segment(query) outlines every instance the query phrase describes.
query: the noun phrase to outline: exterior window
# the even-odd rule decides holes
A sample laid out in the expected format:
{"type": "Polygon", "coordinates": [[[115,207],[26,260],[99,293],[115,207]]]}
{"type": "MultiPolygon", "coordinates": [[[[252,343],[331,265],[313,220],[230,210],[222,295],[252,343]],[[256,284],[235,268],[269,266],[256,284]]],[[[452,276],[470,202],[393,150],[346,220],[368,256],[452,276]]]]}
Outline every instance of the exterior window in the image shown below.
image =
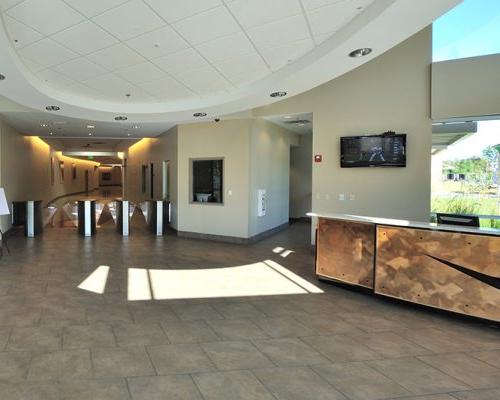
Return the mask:
{"type": "Polygon", "coordinates": [[[223,159],[204,159],[202,160],[191,160],[191,180],[192,184],[191,201],[195,203],[208,203],[223,204],[223,159]]]}

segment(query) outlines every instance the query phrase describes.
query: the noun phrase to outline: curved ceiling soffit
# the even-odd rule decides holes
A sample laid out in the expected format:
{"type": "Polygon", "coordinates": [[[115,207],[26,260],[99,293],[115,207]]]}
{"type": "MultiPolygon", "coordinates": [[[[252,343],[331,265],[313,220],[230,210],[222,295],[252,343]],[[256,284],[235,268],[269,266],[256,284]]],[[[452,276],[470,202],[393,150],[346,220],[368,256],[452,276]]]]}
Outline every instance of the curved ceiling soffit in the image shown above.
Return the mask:
{"type": "Polygon", "coordinates": [[[164,103],[133,103],[125,104],[108,102],[80,96],[48,86],[32,73],[19,58],[9,39],[3,20],[0,32],[0,49],[5,56],[0,61],[0,72],[9,78],[2,82],[0,93],[11,100],[35,110],[44,110],[46,105],[56,104],[62,108],[57,115],[97,121],[113,121],[115,115],[126,114],[129,122],[176,122],[193,120],[193,113],[199,111],[207,112],[207,119],[214,116],[235,113],[279,101],[268,96],[273,91],[285,90],[291,96],[304,92],[345,73],[376,57],[431,23],[437,17],[459,2],[458,0],[445,0],[424,9],[412,0],[377,0],[368,7],[343,28],[304,56],[260,80],[222,94],[216,94],[201,98],[164,103]],[[353,59],[346,56],[351,50],[361,47],[370,47],[374,49],[372,54],[366,57],[353,59]]]}

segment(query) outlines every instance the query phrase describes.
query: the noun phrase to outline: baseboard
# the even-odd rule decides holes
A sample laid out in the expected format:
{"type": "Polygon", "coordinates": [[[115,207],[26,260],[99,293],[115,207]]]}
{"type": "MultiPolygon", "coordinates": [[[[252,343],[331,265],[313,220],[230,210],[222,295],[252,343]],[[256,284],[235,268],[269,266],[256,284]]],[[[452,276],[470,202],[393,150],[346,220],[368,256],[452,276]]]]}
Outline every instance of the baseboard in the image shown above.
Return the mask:
{"type": "Polygon", "coordinates": [[[275,234],[285,229],[289,226],[288,222],[281,225],[248,238],[220,235],[207,234],[201,233],[182,231],[177,231],[177,236],[179,237],[197,239],[237,244],[252,244],[275,234]]]}
{"type": "Polygon", "coordinates": [[[290,223],[303,222],[311,223],[311,217],[309,217],[305,216],[305,217],[294,218],[290,218],[290,223]]]}

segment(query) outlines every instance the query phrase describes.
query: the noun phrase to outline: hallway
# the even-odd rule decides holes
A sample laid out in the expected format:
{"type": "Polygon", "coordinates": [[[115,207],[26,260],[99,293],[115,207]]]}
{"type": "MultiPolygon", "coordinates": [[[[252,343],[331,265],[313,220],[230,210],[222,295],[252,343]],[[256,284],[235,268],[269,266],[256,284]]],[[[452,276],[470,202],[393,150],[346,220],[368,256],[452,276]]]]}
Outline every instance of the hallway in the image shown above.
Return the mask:
{"type": "Polygon", "coordinates": [[[255,244],[247,246],[177,238],[173,235],[157,237],[142,230],[132,232],[130,237],[121,237],[111,229],[100,229],[93,238],[81,238],[74,229],[48,228],[42,236],[30,240],[16,234],[10,238],[11,255],[4,255],[0,262],[0,344],[0,399],[25,399],[148,399],[229,399],[233,400],[268,399],[387,399],[439,393],[443,396],[417,397],[421,400],[489,400],[500,397],[500,337],[497,329],[356,293],[317,281],[314,275],[314,253],[307,244],[310,226],[304,223],[293,223],[287,230],[255,244]],[[129,268],[156,270],[216,269],[259,263],[269,259],[283,268],[282,273],[294,281],[295,273],[325,293],[311,293],[309,289],[290,295],[130,301],[129,268]],[[99,266],[110,266],[103,294],[77,288],[99,266]]]}

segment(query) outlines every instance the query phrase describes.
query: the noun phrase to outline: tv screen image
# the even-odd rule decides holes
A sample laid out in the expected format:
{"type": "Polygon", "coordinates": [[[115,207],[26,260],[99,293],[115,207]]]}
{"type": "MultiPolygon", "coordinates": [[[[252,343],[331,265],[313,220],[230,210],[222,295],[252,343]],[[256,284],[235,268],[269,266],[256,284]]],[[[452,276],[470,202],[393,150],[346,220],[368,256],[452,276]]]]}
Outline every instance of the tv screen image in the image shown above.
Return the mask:
{"type": "Polygon", "coordinates": [[[406,134],[384,134],[382,135],[342,137],[341,138],[341,167],[345,168],[354,167],[406,167],[406,134]]]}

